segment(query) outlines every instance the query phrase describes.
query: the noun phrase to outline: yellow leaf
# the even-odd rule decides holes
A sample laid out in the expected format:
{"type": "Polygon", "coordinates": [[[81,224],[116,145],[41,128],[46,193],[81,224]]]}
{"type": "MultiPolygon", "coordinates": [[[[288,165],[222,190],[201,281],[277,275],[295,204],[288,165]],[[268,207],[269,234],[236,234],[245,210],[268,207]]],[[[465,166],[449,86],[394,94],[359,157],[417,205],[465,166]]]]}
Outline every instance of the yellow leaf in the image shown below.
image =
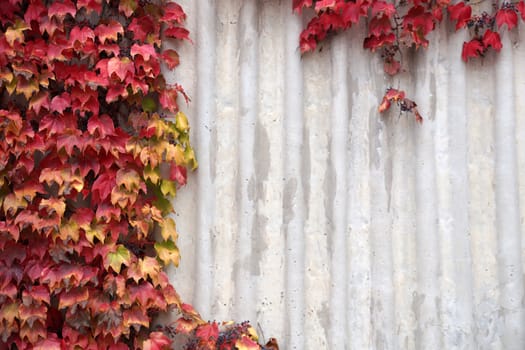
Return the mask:
{"type": "Polygon", "coordinates": [[[163,242],[159,242],[155,243],[154,247],[160,260],[166,265],[172,262],[175,266],[179,266],[180,257],[180,253],[178,248],[172,240],[167,240],[163,242]]]}
{"type": "Polygon", "coordinates": [[[105,230],[105,225],[97,224],[91,224],[85,231],[86,238],[89,242],[93,244],[94,242],[94,238],[97,238],[100,242],[104,242],[106,237],[105,230]]]}
{"type": "Polygon", "coordinates": [[[17,198],[13,193],[9,193],[3,200],[3,205],[4,211],[10,213],[8,214],[13,214],[17,212],[18,209],[25,209],[28,205],[26,200],[22,197],[17,198]]]}
{"type": "Polygon", "coordinates": [[[153,184],[158,184],[158,183],[160,179],[160,172],[158,167],[154,168],[150,165],[147,165],[144,170],[144,177],[146,180],[150,180],[153,184]]]}
{"type": "Polygon", "coordinates": [[[185,114],[181,112],[179,112],[176,114],[175,121],[176,127],[179,131],[186,132],[189,130],[189,126],[187,118],[185,114]]]}
{"type": "Polygon", "coordinates": [[[68,222],[62,223],[58,232],[56,232],[56,236],[54,237],[59,237],[64,241],[65,241],[69,238],[71,238],[73,242],[78,242],[79,238],[79,227],[75,220],[69,220],[68,222]]]}
{"type": "Polygon", "coordinates": [[[5,33],[5,37],[10,46],[13,46],[14,42],[18,40],[18,41],[23,42],[24,40],[24,31],[30,29],[29,25],[23,21],[17,19],[14,25],[15,26],[12,26],[8,27],[5,33]]]}
{"type": "Polygon", "coordinates": [[[135,170],[131,169],[132,170],[126,169],[120,169],[117,173],[116,178],[116,182],[118,186],[124,186],[127,191],[135,191],[139,189],[141,180],[139,174],[135,170]]]}
{"type": "Polygon", "coordinates": [[[161,180],[161,191],[164,196],[170,196],[168,195],[174,196],[176,195],[176,191],[177,191],[176,187],[176,183],[174,181],[166,180],[161,180]]]}
{"type": "Polygon", "coordinates": [[[48,199],[44,199],[40,202],[39,209],[46,208],[47,208],[50,214],[54,212],[57,213],[58,217],[62,218],[64,214],[66,207],[64,200],[63,200],[53,197],[48,199]]]}
{"type": "Polygon", "coordinates": [[[176,224],[174,220],[172,218],[168,217],[169,218],[165,218],[165,219],[161,226],[161,234],[163,239],[166,240],[171,239],[175,242],[178,238],[178,234],[176,230],[176,224]]]}
{"type": "Polygon", "coordinates": [[[191,146],[187,146],[184,153],[185,164],[190,165],[192,170],[194,170],[198,167],[198,163],[195,157],[194,151],[192,147],[191,146]]]}
{"type": "Polygon", "coordinates": [[[184,150],[181,145],[177,145],[167,144],[166,147],[166,161],[174,161],[178,165],[184,165],[185,163],[185,157],[184,150]]]}

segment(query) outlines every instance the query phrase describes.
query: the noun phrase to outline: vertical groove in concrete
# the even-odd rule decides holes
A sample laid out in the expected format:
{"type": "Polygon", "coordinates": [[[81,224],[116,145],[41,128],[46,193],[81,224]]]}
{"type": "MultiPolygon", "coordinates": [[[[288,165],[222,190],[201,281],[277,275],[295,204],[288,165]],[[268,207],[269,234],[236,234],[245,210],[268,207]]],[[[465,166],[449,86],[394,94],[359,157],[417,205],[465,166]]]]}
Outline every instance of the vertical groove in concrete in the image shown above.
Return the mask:
{"type": "MultiPolygon", "coordinates": [[[[525,342],[525,323],[523,306],[524,288],[521,248],[522,240],[520,225],[519,181],[518,177],[516,141],[516,119],[514,99],[516,95],[513,84],[514,73],[512,52],[504,50],[496,60],[496,84],[495,109],[496,116],[494,129],[495,141],[495,166],[496,214],[497,220],[498,242],[499,275],[501,292],[500,296],[501,310],[503,317],[503,343],[505,349],[522,349],[525,342]]],[[[511,47],[511,40],[506,32],[501,41],[505,47],[511,47]]]]}
{"type": "Polygon", "coordinates": [[[214,182],[212,170],[214,164],[217,160],[214,156],[215,145],[212,140],[212,133],[215,127],[215,59],[216,55],[215,10],[214,1],[198,1],[197,6],[198,25],[195,29],[196,34],[197,56],[195,69],[197,70],[197,90],[195,95],[196,105],[196,115],[195,122],[197,126],[194,140],[196,151],[202,164],[197,174],[197,182],[196,187],[198,202],[197,201],[198,221],[196,225],[196,249],[194,262],[196,267],[195,283],[196,287],[193,298],[194,305],[204,315],[210,315],[212,299],[211,291],[213,282],[212,265],[213,261],[211,243],[213,232],[214,206],[214,182]],[[201,288],[197,286],[211,286],[207,288],[201,288]]]}
{"type": "Polygon", "coordinates": [[[332,223],[331,242],[330,272],[332,276],[330,290],[330,315],[329,348],[345,348],[345,335],[342,328],[333,326],[337,324],[346,324],[346,310],[340,306],[345,304],[346,296],[346,285],[345,280],[347,273],[346,267],[347,207],[347,173],[346,175],[349,108],[348,98],[349,94],[347,77],[348,51],[344,35],[334,41],[331,60],[332,69],[331,80],[331,103],[332,109],[328,121],[331,126],[331,141],[329,147],[329,166],[328,170],[331,174],[332,181],[329,189],[332,202],[330,217],[332,223]]]}
{"type": "Polygon", "coordinates": [[[287,342],[287,349],[299,350],[304,349],[304,301],[305,297],[304,282],[304,224],[305,214],[302,167],[304,122],[303,117],[303,73],[300,54],[297,41],[302,25],[300,18],[291,16],[287,2],[283,2],[281,6],[285,17],[285,48],[283,61],[285,69],[283,132],[284,145],[283,154],[284,183],[283,206],[284,215],[283,220],[283,231],[286,237],[286,296],[288,320],[287,325],[290,337],[287,342]]]}
{"type": "Polygon", "coordinates": [[[182,256],[181,268],[169,274],[184,300],[192,302],[205,318],[242,321],[249,318],[263,340],[277,336],[282,349],[410,349],[525,349],[524,331],[525,197],[525,104],[519,94],[525,89],[524,47],[516,33],[503,33],[504,48],[498,55],[490,53],[481,61],[461,62],[461,49],[467,34],[442,28],[434,34],[429,49],[409,55],[411,73],[392,80],[385,79],[377,56],[362,49],[359,26],[320,45],[323,50],[300,57],[298,35],[307,18],[293,15],[288,1],[180,0],[188,14],[188,26],[195,44],[181,43],[176,46],[181,54],[181,66],[168,79],[183,83],[192,100],[191,105],[180,104],[190,119],[193,141],[200,165],[174,202],[182,256]],[[416,101],[425,119],[422,125],[395,109],[380,117],[376,108],[387,85],[398,82],[416,101]]]}
{"type": "MultiPolygon", "coordinates": [[[[255,296],[254,284],[259,262],[253,261],[254,251],[262,248],[253,245],[254,235],[265,234],[256,230],[257,221],[256,198],[254,190],[256,179],[254,152],[255,148],[255,129],[257,117],[258,71],[257,9],[257,3],[250,1],[242,3],[238,22],[239,44],[239,77],[240,81],[238,94],[240,98],[240,112],[238,141],[239,167],[238,190],[240,194],[240,205],[238,213],[239,226],[236,256],[241,263],[237,265],[237,269],[235,279],[237,288],[235,289],[236,297],[236,317],[244,317],[250,320],[255,320],[255,312],[251,306],[255,296]]],[[[229,77],[233,79],[238,77],[229,77]]]]}

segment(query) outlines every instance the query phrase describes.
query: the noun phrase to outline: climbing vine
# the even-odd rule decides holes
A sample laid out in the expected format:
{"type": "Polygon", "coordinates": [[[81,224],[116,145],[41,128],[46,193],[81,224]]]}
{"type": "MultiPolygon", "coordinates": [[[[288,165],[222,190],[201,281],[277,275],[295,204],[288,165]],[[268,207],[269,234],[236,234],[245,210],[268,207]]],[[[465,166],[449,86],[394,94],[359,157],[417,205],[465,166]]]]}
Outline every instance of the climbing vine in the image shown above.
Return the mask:
{"type": "Polygon", "coordinates": [[[255,332],[249,324],[205,322],[190,305],[183,303],[162,268],[168,264],[178,265],[177,233],[170,199],[186,181],[188,168],[195,169],[197,165],[190,142],[188,120],[178,107],[178,96],[188,99],[181,86],[168,83],[161,73],[161,65],[174,70],[180,62],[176,50],[161,50],[162,40],[189,40],[189,32],[183,25],[185,14],[179,4],[162,0],[5,0],[0,8],[0,349],[168,349],[173,339],[186,349],[260,349],[255,332]],[[157,314],[168,311],[178,313],[179,317],[173,324],[155,328],[151,322],[157,314]]]}
{"type": "MultiPolygon", "coordinates": [[[[161,65],[174,70],[179,64],[178,51],[162,48],[162,40],[189,40],[189,31],[184,27],[185,13],[178,3],[156,0],[5,0],[0,8],[0,349],[168,349],[174,340],[185,349],[236,349],[240,350],[279,349],[274,338],[262,347],[253,328],[248,324],[205,322],[192,307],[181,300],[162,267],[168,264],[178,265],[177,232],[170,198],[186,183],[187,169],[196,169],[197,163],[190,143],[188,120],[178,107],[179,96],[189,101],[181,85],[167,83],[161,72],[161,65]],[[180,315],[173,324],[154,327],[151,320],[160,313],[170,311],[180,315]]],[[[315,13],[298,40],[301,52],[312,51],[329,35],[366,21],[363,47],[382,56],[384,72],[392,77],[407,69],[402,51],[428,47],[430,34],[447,16],[457,30],[468,28],[471,38],[463,46],[461,57],[465,62],[502,49],[500,30],[513,30],[525,16],[525,2],[494,4],[491,12],[475,14],[470,3],[462,1],[452,4],[447,0],[401,0],[396,2],[359,0],[293,0],[293,9],[300,14],[307,7],[315,13]]],[[[378,109],[383,113],[395,102],[404,111],[411,111],[419,122],[423,120],[414,101],[406,97],[404,91],[388,88],[378,109]]]]}
{"type": "MultiPolygon", "coordinates": [[[[467,62],[471,59],[483,57],[491,50],[498,52],[503,48],[499,32],[506,27],[509,31],[518,26],[519,16],[525,21],[525,1],[493,3],[490,12],[475,13],[469,1],[460,1],[452,4],[451,0],[399,0],[395,1],[371,0],[293,0],[293,10],[300,13],[306,8],[314,10],[315,14],[300,35],[300,51],[304,53],[315,50],[318,44],[331,34],[345,30],[366,20],[366,27],[363,42],[363,48],[380,54],[384,71],[388,76],[394,76],[408,69],[402,60],[404,51],[429,47],[429,34],[436,29],[446,16],[455,24],[455,30],[468,29],[471,39],[463,44],[461,55],[462,60],[467,62]]],[[[380,113],[389,109],[392,103],[396,103],[402,111],[411,111],[418,122],[424,121],[414,101],[406,97],[404,91],[392,88],[388,88],[378,108],[380,113]]]]}

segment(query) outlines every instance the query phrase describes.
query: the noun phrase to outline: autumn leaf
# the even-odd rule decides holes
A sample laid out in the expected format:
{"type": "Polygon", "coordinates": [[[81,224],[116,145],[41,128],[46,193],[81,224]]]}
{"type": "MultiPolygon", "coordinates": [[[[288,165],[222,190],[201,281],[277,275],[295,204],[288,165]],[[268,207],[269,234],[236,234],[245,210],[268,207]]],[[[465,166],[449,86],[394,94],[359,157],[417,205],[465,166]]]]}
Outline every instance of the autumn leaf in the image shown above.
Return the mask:
{"type": "Polygon", "coordinates": [[[130,54],[134,59],[136,55],[141,55],[144,59],[144,60],[148,61],[152,58],[157,58],[157,53],[153,45],[149,44],[140,45],[138,44],[133,44],[131,48],[130,54]]]}
{"type": "Polygon", "coordinates": [[[209,323],[198,326],[195,333],[198,338],[205,342],[212,342],[218,339],[219,331],[219,330],[218,326],[216,322],[212,322],[214,323],[209,323]]]}
{"type": "Polygon", "coordinates": [[[170,26],[164,31],[164,35],[169,38],[173,38],[183,40],[187,40],[191,42],[191,40],[189,37],[189,31],[186,29],[182,27],[176,26],[170,26]]]}
{"type": "Polygon", "coordinates": [[[169,239],[176,241],[178,237],[178,233],[177,233],[175,221],[170,217],[168,217],[164,219],[164,221],[161,226],[161,235],[162,237],[165,241],[169,239]]]}
{"type": "Polygon", "coordinates": [[[137,0],[121,0],[119,3],[119,11],[123,13],[126,17],[130,17],[137,8],[138,6],[137,0]]]}
{"type": "Polygon", "coordinates": [[[5,38],[11,47],[12,46],[13,46],[16,41],[20,41],[19,42],[23,41],[24,37],[24,31],[29,30],[30,26],[26,23],[23,21],[17,19],[14,24],[14,26],[9,26],[5,31],[5,38]]]}
{"type": "Polygon", "coordinates": [[[113,57],[108,60],[107,65],[107,71],[110,78],[114,74],[123,82],[128,74],[134,74],[135,70],[133,62],[127,57],[123,57],[121,58],[117,57],[113,57]]]}
{"type": "Polygon", "coordinates": [[[520,13],[522,20],[525,21],[525,1],[521,0],[517,3],[516,7],[517,9],[520,13]]]}
{"type": "Polygon", "coordinates": [[[161,16],[161,21],[170,22],[175,22],[182,23],[186,17],[185,13],[180,5],[174,2],[169,2],[163,6],[164,13],[162,17],[161,16]]]}
{"type": "Polygon", "coordinates": [[[515,10],[510,8],[502,8],[497,11],[495,18],[498,29],[502,29],[501,28],[505,23],[507,26],[508,30],[512,30],[513,28],[517,26],[518,18],[518,16],[515,10]]]}
{"type": "Polygon", "coordinates": [[[147,328],[150,324],[150,320],[148,316],[144,312],[142,308],[136,307],[131,308],[133,309],[125,310],[123,313],[123,325],[125,328],[129,328],[133,327],[138,332],[141,326],[147,328]]]}
{"type": "Polygon", "coordinates": [[[110,266],[115,272],[120,273],[122,265],[126,266],[130,265],[131,257],[129,250],[122,245],[117,245],[116,251],[108,253],[104,260],[104,267],[108,270],[110,266]]]}
{"type": "Polygon", "coordinates": [[[104,44],[107,41],[117,41],[119,36],[124,34],[124,29],[122,25],[118,21],[114,20],[110,20],[107,24],[100,24],[93,30],[100,43],[104,44]]]}
{"type": "Polygon", "coordinates": [[[69,108],[71,104],[71,98],[69,93],[65,92],[60,95],[58,95],[52,98],[51,101],[50,108],[51,106],[51,111],[55,111],[61,114],[63,113],[65,109],[69,108]]]}
{"type": "Polygon", "coordinates": [[[374,17],[380,14],[384,16],[385,17],[390,18],[395,14],[396,10],[393,3],[387,2],[380,0],[372,2],[371,11],[371,16],[374,17]]]}
{"type": "Polygon", "coordinates": [[[293,11],[295,11],[300,14],[301,14],[303,8],[306,7],[308,8],[313,6],[313,0],[293,0],[292,7],[293,7],[293,11]]]}
{"type": "Polygon", "coordinates": [[[81,44],[85,44],[88,40],[92,40],[93,41],[95,37],[95,33],[90,27],[86,26],[81,27],[75,26],[71,31],[69,36],[72,43],[74,43],[77,41],[81,44]]]}
{"type": "Polygon", "coordinates": [[[166,265],[172,262],[175,266],[179,266],[180,256],[179,250],[175,244],[171,239],[169,239],[162,242],[155,242],[154,247],[160,260],[166,265]]]}
{"type": "Polygon", "coordinates": [[[461,1],[454,5],[451,5],[447,7],[451,20],[456,20],[456,31],[466,26],[468,22],[471,18],[472,9],[471,9],[470,5],[465,5],[465,3],[461,1]]]}
{"type": "Polygon", "coordinates": [[[472,40],[468,42],[464,42],[462,52],[462,60],[466,62],[471,58],[479,57],[483,55],[485,48],[482,42],[478,39],[472,39],[472,40]]]}
{"type": "Polygon", "coordinates": [[[490,29],[487,29],[483,37],[482,42],[484,47],[491,47],[498,52],[501,50],[502,46],[501,39],[499,33],[491,31],[490,29]]]}
{"type": "Polygon", "coordinates": [[[105,138],[106,136],[115,134],[115,129],[113,121],[108,115],[104,115],[98,116],[96,115],[90,118],[89,117],[87,128],[88,132],[92,135],[97,136],[101,138],[105,138]]]}
{"type": "Polygon", "coordinates": [[[70,306],[81,304],[86,305],[89,298],[89,292],[87,288],[72,288],[74,289],[66,290],[62,291],[59,295],[59,300],[58,309],[63,310],[61,309],[72,307],[70,306]]]}
{"type": "Polygon", "coordinates": [[[259,350],[260,346],[248,336],[247,335],[243,335],[236,341],[235,345],[238,350],[259,350]]]}
{"type": "Polygon", "coordinates": [[[131,169],[119,169],[116,174],[116,182],[117,186],[122,186],[128,191],[135,191],[143,187],[143,182],[142,184],[139,174],[135,170],[131,169]]]}
{"type": "Polygon", "coordinates": [[[166,64],[169,69],[171,70],[178,66],[180,62],[178,53],[175,50],[169,49],[166,50],[165,49],[161,55],[161,57],[166,64]]]}
{"type": "Polygon", "coordinates": [[[76,12],[77,12],[75,5],[69,0],[65,0],[61,2],[58,1],[52,2],[49,8],[48,9],[48,17],[50,18],[54,16],[55,17],[60,21],[62,21],[66,15],[70,14],[73,18],[74,17],[76,12]]]}
{"type": "Polygon", "coordinates": [[[165,335],[161,332],[153,332],[149,334],[149,339],[144,341],[142,350],[168,350],[171,344],[171,340],[165,335]]]}

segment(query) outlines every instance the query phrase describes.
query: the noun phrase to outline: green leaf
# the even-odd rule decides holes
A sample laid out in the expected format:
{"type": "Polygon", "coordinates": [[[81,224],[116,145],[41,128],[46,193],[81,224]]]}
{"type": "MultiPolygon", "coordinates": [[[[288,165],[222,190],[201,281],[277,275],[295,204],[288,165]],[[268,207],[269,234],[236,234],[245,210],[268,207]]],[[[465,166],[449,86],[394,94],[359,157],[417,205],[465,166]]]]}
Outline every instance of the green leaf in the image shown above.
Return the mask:
{"type": "Polygon", "coordinates": [[[175,266],[179,266],[180,257],[180,253],[178,248],[173,241],[170,239],[163,242],[159,242],[155,243],[154,247],[160,260],[166,265],[172,262],[175,266]]]}
{"type": "Polygon", "coordinates": [[[152,113],[158,110],[157,104],[156,103],[153,98],[149,97],[145,97],[142,101],[142,108],[145,112],[149,112],[152,113]]]}
{"type": "Polygon", "coordinates": [[[126,266],[130,265],[131,255],[129,250],[122,245],[119,245],[116,251],[108,253],[104,262],[104,266],[107,270],[110,266],[115,272],[120,273],[122,264],[126,266]]]}
{"type": "Polygon", "coordinates": [[[177,189],[176,188],[176,184],[174,181],[166,180],[161,180],[161,184],[160,188],[163,195],[166,196],[175,196],[176,194],[177,189]]]}

